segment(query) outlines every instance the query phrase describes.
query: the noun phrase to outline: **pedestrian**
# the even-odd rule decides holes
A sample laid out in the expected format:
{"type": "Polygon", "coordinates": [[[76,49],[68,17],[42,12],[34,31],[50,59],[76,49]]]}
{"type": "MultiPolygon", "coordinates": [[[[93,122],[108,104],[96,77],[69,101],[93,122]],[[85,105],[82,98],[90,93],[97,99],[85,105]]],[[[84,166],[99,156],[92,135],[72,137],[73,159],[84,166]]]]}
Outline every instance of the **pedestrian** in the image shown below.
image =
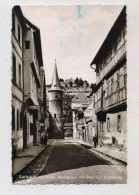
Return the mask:
{"type": "Polygon", "coordinates": [[[40,143],[43,147],[44,143],[44,136],[42,135],[40,141],[40,143]]]}
{"type": "Polygon", "coordinates": [[[96,149],[97,142],[98,144],[98,139],[96,133],[94,137],[93,138],[94,146],[96,149]]]}
{"type": "Polygon", "coordinates": [[[44,135],[44,146],[48,145],[47,144],[47,135],[44,135]]]}

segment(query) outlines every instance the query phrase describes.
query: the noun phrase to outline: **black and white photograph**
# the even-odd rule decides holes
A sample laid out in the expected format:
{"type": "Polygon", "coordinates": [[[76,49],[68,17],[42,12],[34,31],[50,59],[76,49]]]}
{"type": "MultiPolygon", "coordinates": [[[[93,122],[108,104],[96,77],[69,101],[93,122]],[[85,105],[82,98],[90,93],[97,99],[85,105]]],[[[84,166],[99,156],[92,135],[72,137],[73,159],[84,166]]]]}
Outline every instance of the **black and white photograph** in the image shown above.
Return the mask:
{"type": "Polygon", "coordinates": [[[12,182],[14,185],[35,184],[127,184],[127,169],[128,165],[127,158],[127,20],[126,5],[18,5],[12,6],[11,37],[11,56],[12,60],[11,73],[11,91],[12,95],[11,106],[11,111],[12,119],[11,125],[12,171],[12,182]]]}

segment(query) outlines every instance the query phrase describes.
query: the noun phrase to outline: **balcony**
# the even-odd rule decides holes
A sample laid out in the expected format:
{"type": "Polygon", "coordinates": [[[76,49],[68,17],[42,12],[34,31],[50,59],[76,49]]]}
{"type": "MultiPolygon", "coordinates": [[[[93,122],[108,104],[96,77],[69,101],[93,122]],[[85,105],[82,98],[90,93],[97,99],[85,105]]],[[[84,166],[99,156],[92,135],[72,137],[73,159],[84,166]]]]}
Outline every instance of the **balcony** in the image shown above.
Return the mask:
{"type": "Polygon", "coordinates": [[[111,71],[118,63],[125,55],[127,50],[126,48],[127,44],[126,40],[114,54],[114,57],[113,55],[107,63],[106,63],[105,67],[100,73],[97,77],[96,80],[96,84],[97,84],[111,71]]]}
{"type": "Polygon", "coordinates": [[[106,98],[106,109],[110,109],[116,106],[118,106],[124,103],[126,103],[127,95],[127,93],[126,86],[122,88],[117,91],[111,95],[106,98]]]}
{"type": "Polygon", "coordinates": [[[126,103],[127,95],[127,93],[126,86],[113,93],[105,98],[103,98],[103,102],[101,98],[97,101],[95,103],[95,109],[96,113],[101,112],[105,112],[110,109],[120,105],[126,103]]]}
{"type": "MultiPolygon", "coordinates": [[[[105,105],[106,104],[102,103],[102,99],[100,98],[99,100],[95,102],[95,109],[96,113],[100,112],[104,112],[105,110],[105,105]]],[[[103,99],[103,103],[105,100],[106,99],[103,99]]]]}

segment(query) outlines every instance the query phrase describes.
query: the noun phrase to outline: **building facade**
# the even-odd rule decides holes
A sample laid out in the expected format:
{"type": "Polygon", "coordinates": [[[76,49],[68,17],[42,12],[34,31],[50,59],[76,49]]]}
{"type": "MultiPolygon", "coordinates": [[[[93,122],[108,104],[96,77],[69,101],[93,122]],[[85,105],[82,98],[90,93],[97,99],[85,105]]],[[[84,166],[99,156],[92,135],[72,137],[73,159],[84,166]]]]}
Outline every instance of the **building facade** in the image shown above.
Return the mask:
{"type": "Polygon", "coordinates": [[[41,137],[42,134],[48,134],[47,129],[48,126],[46,117],[47,115],[46,108],[47,110],[46,95],[46,87],[45,76],[45,72],[42,66],[40,69],[40,87],[38,91],[39,108],[39,115],[38,120],[39,118],[40,127],[39,131],[40,135],[39,137],[41,137]]]}
{"type": "Polygon", "coordinates": [[[38,28],[25,18],[26,26],[27,24],[27,29],[24,34],[23,48],[24,68],[24,119],[24,148],[25,148],[32,144],[35,145],[37,144],[37,140],[39,139],[40,124],[39,122],[40,118],[40,114],[39,93],[39,88],[41,88],[40,71],[41,68],[43,67],[42,54],[41,46],[40,31],[38,28]]]}
{"type": "Polygon", "coordinates": [[[124,7],[121,12],[119,16],[115,22],[107,36],[91,64],[91,66],[95,66],[96,70],[96,85],[93,96],[94,96],[95,112],[97,116],[97,131],[100,145],[103,145],[116,148],[126,148],[127,140],[127,119],[126,115],[127,105],[127,64],[126,60],[127,46],[126,48],[127,42],[126,17],[126,7],[124,7]]]}
{"type": "Polygon", "coordinates": [[[56,63],[55,61],[55,66],[53,76],[52,83],[50,88],[48,92],[49,94],[49,110],[50,116],[49,114],[50,120],[50,124],[48,125],[52,128],[49,129],[49,137],[51,138],[55,138],[55,139],[59,138],[63,138],[63,111],[62,106],[63,92],[61,87],[60,86],[58,75],[56,63]]]}
{"type": "Polygon", "coordinates": [[[45,126],[46,120],[46,97],[45,78],[45,74],[43,68],[43,61],[42,56],[41,43],[40,30],[28,20],[24,17],[20,6],[15,6],[12,10],[12,38],[11,36],[12,42],[12,145],[13,157],[17,155],[19,151],[25,149],[31,145],[36,145],[40,137],[41,132],[46,130],[45,126]]]}
{"type": "Polygon", "coordinates": [[[86,132],[85,125],[84,110],[88,107],[90,100],[90,98],[88,94],[79,94],[75,96],[72,100],[71,106],[73,119],[73,140],[75,141],[77,139],[83,140],[85,141],[86,132]]]}
{"type": "Polygon", "coordinates": [[[24,86],[23,79],[24,81],[23,74],[23,35],[25,28],[26,30],[26,25],[23,17],[22,12],[19,6],[18,7],[14,7],[12,11],[12,34],[11,38],[12,46],[12,138],[13,156],[15,156],[19,151],[23,149],[23,106],[24,86]]]}

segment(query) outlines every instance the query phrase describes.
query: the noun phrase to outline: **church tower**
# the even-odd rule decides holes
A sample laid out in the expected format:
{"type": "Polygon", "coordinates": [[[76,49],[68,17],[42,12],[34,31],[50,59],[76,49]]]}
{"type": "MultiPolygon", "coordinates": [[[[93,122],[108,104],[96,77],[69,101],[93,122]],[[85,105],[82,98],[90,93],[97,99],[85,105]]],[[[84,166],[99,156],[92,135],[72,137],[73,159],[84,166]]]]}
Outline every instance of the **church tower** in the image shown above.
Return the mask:
{"type": "Polygon", "coordinates": [[[48,90],[49,96],[49,104],[50,120],[50,124],[49,137],[54,139],[63,138],[63,134],[62,113],[62,100],[63,92],[60,86],[58,75],[56,63],[56,61],[55,59],[55,64],[53,76],[52,82],[49,92],[48,90]]]}

